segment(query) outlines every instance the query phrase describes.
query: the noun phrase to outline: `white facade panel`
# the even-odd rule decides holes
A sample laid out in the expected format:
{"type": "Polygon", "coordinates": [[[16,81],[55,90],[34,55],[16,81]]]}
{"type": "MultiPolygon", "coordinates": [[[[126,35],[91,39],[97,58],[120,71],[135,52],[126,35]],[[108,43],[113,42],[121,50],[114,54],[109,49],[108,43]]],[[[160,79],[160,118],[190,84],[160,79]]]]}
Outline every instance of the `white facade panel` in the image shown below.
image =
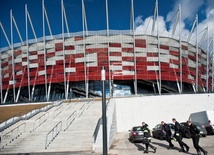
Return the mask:
{"type": "Polygon", "coordinates": [[[122,52],[122,57],[134,57],[134,53],[132,52],[133,53],[129,52],[122,52]]]}
{"type": "Polygon", "coordinates": [[[76,44],[75,48],[76,54],[84,54],[85,51],[84,46],[77,46],[76,44]]]}
{"type": "Polygon", "coordinates": [[[65,50],[65,55],[68,55],[75,54],[75,50],[65,50]]]}
{"type": "Polygon", "coordinates": [[[158,57],[146,57],[147,61],[150,62],[158,62],[159,61],[158,57]]]}
{"type": "Polygon", "coordinates": [[[133,45],[134,44],[130,44],[122,43],[121,46],[123,48],[134,48],[133,45]]]}
{"type": "Polygon", "coordinates": [[[170,55],[169,56],[170,59],[179,60],[179,57],[178,56],[170,55]]]}
{"type": "Polygon", "coordinates": [[[76,68],[74,67],[70,67],[72,68],[65,68],[65,72],[68,73],[72,72],[76,72],[76,68]]]}
{"type": "Polygon", "coordinates": [[[188,66],[194,68],[196,68],[196,63],[193,61],[189,59],[188,60],[188,66]]]}
{"type": "Polygon", "coordinates": [[[46,65],[48,66],[52,65],[56,65],[56,61],[52,60],[53,61],[46,61],[46,65]]]}
{"type": "Polygon", "coordinates": [[[87,64],[87,67],[96,67],[97,66],[97,62],[87,62],[86,66],[87,64]]]}
{"type": "Polygon", "coordinates": [[[160,62],[164,62],[169,63],[169,55],[161,55],[160,58],[160,62]]]}
{"type": "Polygon", "coordinates": [[[201,77],[202,79],[206,80],[207,76],[202,74],[201,77]]]}
{"type": "Polygon", "coordinates": [[[134,66],[134,62],[126,61],[122,61],[122,66],[134,66]]]}
{"type": "Polygon", "coordinates": [[[170,68],[174,68],[178,69],[180,67],[178,65],[170,63],[170,68]]]}
{"type": "Polygon", "coordinates": [[[152,71],[159,70],[159,66],[147,66],[147,70],[150,71],[152,71]]]}
{"type": "Polygon", "coordinates": [[[188,79],[193,80],[194,80],[194,77],[190,75],[188,75],[188,79]]]}
{"type": "Polygon", "coordinates": [[[120,56],[110,56],[109,59],[111,61],[122,61],[122,57],[120,56]]]}
{"type": "Polygon", "coordinates": [[[109,52],[121,52],[122,51],[120,47],[109,47],[109,52]]]}
{"type": "Polygon", "coordinates": [[[17,72],[16,71],[16,75],[20,75],[23,74],[22,70],[21,70],[17,72]]]}
{"type": "Polygon", "coordinates": [[[80,57],[82,58],[77,58],[75,59],[75,63],[85,62],[83,61],[85,61],[84,57],[80,57]]]}
{"type": "Polygon", "coordinates": [[[64,54],[64,52],[62,51],[59,51],[55,52],[56,57],[57,56],[60,56],[64,54]]]}
{"type": "Polygon", "coordinates": [[[29,68],[38,68],[38,63],[31,63],[33,64],[29,64],[29,68]]]}
{"type": "Polygon", "coordinates": [[[38,55],[30,55],[29,58],[29,60],[33,60],[38,59],[38,55]]]}
{"type": "Polygon", "coordinates": [[[135,47],[135,51],[138,52],[145,52],[143,53],[147,52],[147,49],[145,48],[135,47]]]}
{"type": "Polygon", "coordinates": [[[121,71],[122,70],[122,66],[120,65],[110,65],[110,70],[115,71],[120,70],[121,71]]]}
{"type": "Polygon", "coordinates": [[[122,73],[122,75],[134,75],[135,73],[136,72],[132,71],[123,70],[122,73]]]}
{"type": "Polygon", "coordinates": [[[148,48],[146,49],[147,53],[158,53],[158,49],[156,48],[148,48]]]}
{"type": "Polygon", "coordinates": [[[160,50],[160,54],[169,54],[169,50],[161,49],[160,50]]]}
{"type": "Polygon", "coordinates": [[[46,74],[45,70],[41,70],[43,71],[39,71],[38,74],[39,76],[44,75],[46,74]]]}
{"type": "Polygon", "coordinates": [[[55,43],[52,41],[48,42],[46,42],[46,49],[53,48],[55,48],[55,43]]]}
{"type": "Polygon", "coordinates": [[[22,53],[22,58],[26,58],[27,56],[27,54],[22,53]]]}
{"type": "Polygon", "coordinates": [[[4,78],[8,78],[9,77],[9,73],[3,75],[4,78]]]}
{"type": "Polygon", "coordinates": [[[23,60],[22,65],[23,66],[29,65],[28,64],[28,62],[24,62],[23,60]]]}
{"type": "MultiPolygon", "coordinates": [[[[55,48],[51,48],[46,50],[47,53],[51,53],[55,52],[55,48]]],[[[44,49],[43,52],[44,54],[44,49]]]]}
{"type": "Polygon", "coordinates": [[[86,62],[98,61],[97,60],[97,53],[89,53],[91,54],[87,54],[86,57],[86,62]]]}
{"type": "Polygon", "coordinates": [[[38,50],[37,53],[38,55],[43,54],[44,54],[44,50],[38,50]]]}
{"type": "Polygon", "coordinates": [[[69,38],[65,39],[64,44],[66,46],[74,45],[75,41],[74,43],[74,37],[69,38]]]}
{"type": "Polygon", "coordinates": [[[147,55],[147,53],[135,53],[135,56],[138,57],[146,57],[147,55]]]}
{"type": "Polygon", "coordinates": [[[18,63],[22,62],[22,58],[18,58],[14,59],[15,64],[16,63],[18,63]]]}
{"type": "Polygon", "coordinates": [[[173,39],[172,40],[171,38],[170,43],[169,45],[171,50],[177,51],[178,51],[179,47],[180,49],[180,45],[179,41],[177,41],[173,39]],[[177,48],[172,48],[175,47],[177,48]],[[176,49],[177,49],[178,50],[176,50],[176,49]]]}

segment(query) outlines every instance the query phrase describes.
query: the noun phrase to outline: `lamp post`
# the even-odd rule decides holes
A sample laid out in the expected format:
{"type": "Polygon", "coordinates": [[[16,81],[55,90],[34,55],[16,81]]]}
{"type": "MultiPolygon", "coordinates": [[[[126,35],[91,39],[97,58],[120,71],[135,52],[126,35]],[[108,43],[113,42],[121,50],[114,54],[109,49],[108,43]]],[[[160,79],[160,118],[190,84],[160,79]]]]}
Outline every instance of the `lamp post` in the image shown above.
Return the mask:
{"type": "Polygon", "coordinates": [[[106,114],[106,98],[105,83],[105,69],[103,65],[102,68],[101,73],[102,89],[102,116],[103,132],[103,155],[107,155],[107,129],[106,114]]]}

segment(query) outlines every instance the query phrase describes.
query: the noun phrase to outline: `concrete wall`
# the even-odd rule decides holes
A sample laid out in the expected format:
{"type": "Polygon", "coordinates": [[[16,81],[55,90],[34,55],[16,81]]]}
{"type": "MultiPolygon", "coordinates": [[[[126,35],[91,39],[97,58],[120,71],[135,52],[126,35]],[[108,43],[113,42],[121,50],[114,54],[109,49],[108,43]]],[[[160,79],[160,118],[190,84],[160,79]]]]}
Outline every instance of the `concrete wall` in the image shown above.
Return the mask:
{"type": "Polygon", "coordinates": [[[214,110],[214,94],[184,94],[182,95],[169,95],[153,96],[149,96],[122,98],[115,98],[116,104],[117,132],[121,132],[128,131],[133,126],[137,125],[141,125],[142,120],[143,121],[147,122],[150,128],[152,128],[163,120],[166,122],[171,122],[172,118],[176,118],[180,122],[188,120],[190,113],[207,110],[214,110]]]}

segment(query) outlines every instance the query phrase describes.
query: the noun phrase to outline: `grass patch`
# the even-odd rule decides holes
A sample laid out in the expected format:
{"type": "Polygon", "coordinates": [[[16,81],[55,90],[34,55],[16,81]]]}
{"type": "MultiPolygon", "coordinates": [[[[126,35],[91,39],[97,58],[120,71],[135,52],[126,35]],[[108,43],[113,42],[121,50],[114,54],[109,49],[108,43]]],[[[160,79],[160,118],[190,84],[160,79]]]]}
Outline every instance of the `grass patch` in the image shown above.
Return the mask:
{"type": "Polygon", "coordinates": [[[33,110],[38,109],[39,109],[48,105],[49,104],[30,104],[28,105],[22,105],[6,106],[1,106],[0,109],[0,123],[1,123],[11,118],[12,117],[17,116],[15,117],[19,117],[33,110]]]}

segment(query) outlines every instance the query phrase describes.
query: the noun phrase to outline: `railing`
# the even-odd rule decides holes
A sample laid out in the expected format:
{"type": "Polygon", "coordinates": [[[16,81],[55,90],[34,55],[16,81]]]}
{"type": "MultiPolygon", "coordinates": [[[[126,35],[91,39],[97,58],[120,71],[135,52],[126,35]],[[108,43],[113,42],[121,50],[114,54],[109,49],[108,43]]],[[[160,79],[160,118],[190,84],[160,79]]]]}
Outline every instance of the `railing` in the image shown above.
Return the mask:
{"type": "MultiPolygon", "coordinates": [[[[72,104],[68,103],[67,105],[69,105],[68,108],[66,107],[67,108],[66,111],[72,107],[72,104]]],[[[76,99],[76,102],[74,106],[73,104],[73,107],[77,105],[76,104],[80,101],[77,101],[80,99],[76,99]]]]}
{"type": "MultiPolygon", "coordinates": [[[[2,136],[1,143],[3,142],[5,143],[5,147],[8,143],[10,143],[16,139],[21,135],[22,135],[23,132],[25,132],[26,123],[23,123],[21,124],[4,135],[2,136]],[[23,130],[22,128],[23,126],[23,130]]],[[[4,146],[3,146],[0,148],[4,148],[4,146]]]]}
{"type": "Polygon", "coordinates": [[[47,148],[50,144],[58,135],[62,128],[62,121],[58,122],[48,134],[47,133],[45,145],[45,149],[47,149],[47,148]],[[50,141],[49,139],[49,143],[48,140],[50,133],[52,135],[50,141]]]}
{"type": "Polygon", "coordinates": [[[34,123],[33,129],[30,132],[34,131],[36,129],[43,124],[44,122],[47,121],[47,117],[49,117],[49,112],[46,112],[34,121],[34,123]],[[37,122],[40,122],[36,125],[37,122]],[[48,116],[46,117],[46,116],[48,116]]]}
{"type": "Polygon", "coordinates": [[[98,121],[93,135],[94,139],[94,144],[96,141],[97,136],[101,123],[102,125],[102,118],[98,118],[100,119],[98,121]]]}
{"type": "Polygon", "coordinates": [[[54,118],[59,115],[62,111],[63,109],[63,105],[61,105],[61,106],[57,108],[54,112],[53,118],[54,118]]]}
{"type": "Polygon", "coordinates": [[[77,117],[80,117],[86,109],[88,109],[90,106],[91,105],[90,102],[94,102],[95,99],[91,100],[90,99],[87,103],[83,104],[79,110],[79,116],[77,117]],[[87,107],[87,105],[88,105],[88,106],[87,107]]]}
{"type": "Polygon", "coordinates": [[[71,124],[72,124],[75,119],[77,114],[76,109],[67,119],[66,128],[63,130],[66,131],[71,124]]]}

